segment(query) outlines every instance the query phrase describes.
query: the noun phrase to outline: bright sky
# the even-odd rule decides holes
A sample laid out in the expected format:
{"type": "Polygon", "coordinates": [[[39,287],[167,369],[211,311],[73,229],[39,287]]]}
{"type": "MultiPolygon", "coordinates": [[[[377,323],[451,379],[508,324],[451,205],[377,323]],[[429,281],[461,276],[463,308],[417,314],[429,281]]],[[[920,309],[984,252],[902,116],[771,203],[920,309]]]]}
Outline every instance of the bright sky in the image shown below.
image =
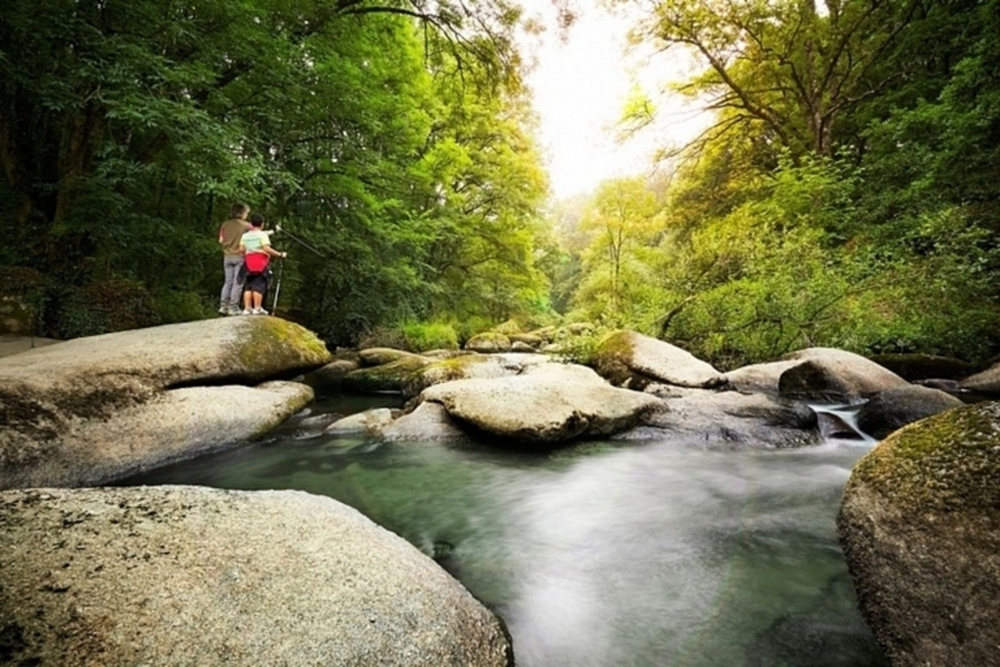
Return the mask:
{"type": "Polygon", "coordinates": [[[665,85],[682,77],[686,66],[672,52],[647,58],[635,53],[627,55],[626,34],[631,25],[625,17],[610,14],[594,0],[577,0],[575,7],[577,18],[563,42],[552,25],[555,13],[550,0],[521,0],[528,12],[542,16],[550,27],[538,40],[536,68],[529,74],[528,83],[533,91],[534,107],[540,118],[540,143],[546,158],[553,195],[558,199],[593,190],[598,183],[610,178],[651,172],[653,153],[669,144],[683,143],[697,135],[705,122],[695,108],[685,107],[678,96],[662,94],[665,85]],[[631,90],[638,83],[657,108],[657,121],[624,143],[616,142],[617,125],[631,90]]]}

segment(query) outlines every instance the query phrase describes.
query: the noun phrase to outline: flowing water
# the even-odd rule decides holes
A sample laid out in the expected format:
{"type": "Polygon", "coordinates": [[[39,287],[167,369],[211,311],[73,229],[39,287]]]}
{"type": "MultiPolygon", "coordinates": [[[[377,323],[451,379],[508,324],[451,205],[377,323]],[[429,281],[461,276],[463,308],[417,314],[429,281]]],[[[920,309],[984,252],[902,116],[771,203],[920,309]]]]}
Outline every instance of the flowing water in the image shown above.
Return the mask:
{"type": "MultiPolygon", "coordinates": [[[[794,451],[715,451],[693,442],[588,442],[546,454],[517,453],[479,446],[418,442],[383,444],[360,437],[304,437],[293,419],[270,440],[164,468],[120,484],[193,484],[236,489],[298,489],[335,498],[354,507],[435,558],[509,625],[518,667],[849,667],[886,665],[855,607],[853,591],[835,535],[835,515],[852,465],[874,443],[844,440],[794,451]]],[[[346,413],[397,402],[392,398],[330,400],[313,405],[313,412],[331,410],[346,413]]]]}

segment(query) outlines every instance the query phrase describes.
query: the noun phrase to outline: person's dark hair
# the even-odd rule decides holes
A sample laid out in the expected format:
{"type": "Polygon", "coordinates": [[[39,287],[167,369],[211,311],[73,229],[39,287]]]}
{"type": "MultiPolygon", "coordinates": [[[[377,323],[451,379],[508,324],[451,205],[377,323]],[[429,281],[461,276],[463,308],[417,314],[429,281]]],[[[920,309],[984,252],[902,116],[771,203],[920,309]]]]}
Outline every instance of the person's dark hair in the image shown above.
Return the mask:
{"type": "Polygon", "coordinates": [[[249,206],[243,203],[236,203],[231,206],[230,211],[230,218],[240,218],[244,216],[250,210],[249,206]]]}
{"type": "Polygon", "coordinates": [[[254,213],[250,218],[250,222],[253,227],[258,228],[262,228],[266,221],[264,215],[259,213],[254,213]]]}

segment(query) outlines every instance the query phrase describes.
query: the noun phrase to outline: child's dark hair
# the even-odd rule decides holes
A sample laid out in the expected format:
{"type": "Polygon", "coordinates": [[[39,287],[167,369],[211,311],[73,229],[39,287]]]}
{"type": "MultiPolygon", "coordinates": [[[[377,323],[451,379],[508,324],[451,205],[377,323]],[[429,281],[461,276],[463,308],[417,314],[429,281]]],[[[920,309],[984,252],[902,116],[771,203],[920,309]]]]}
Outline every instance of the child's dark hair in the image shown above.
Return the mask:
{"type": "Polygon", "coordinates": [[[255,227],[261,228],[265,225],[266,220],[264,215],[259,213],[254,213],[250,218],[251,224],[255,227]]]}

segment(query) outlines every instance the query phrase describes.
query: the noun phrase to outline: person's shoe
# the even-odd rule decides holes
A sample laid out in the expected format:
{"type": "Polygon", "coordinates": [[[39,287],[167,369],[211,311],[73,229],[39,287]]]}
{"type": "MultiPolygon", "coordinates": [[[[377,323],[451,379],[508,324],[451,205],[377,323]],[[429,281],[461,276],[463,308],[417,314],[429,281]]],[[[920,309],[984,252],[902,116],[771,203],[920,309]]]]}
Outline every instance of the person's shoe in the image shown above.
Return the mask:
{"type": "Polygon", "coordinates": [[[258,315],[267,315],[268,313],[265,309],[261,308],[256,308],[253,310],[253,314],[258,315]]]}
{"type": "Polygon", "coordinates": [[[223,315],[223,316],[232,314],[232,313],[228,306],[224,304],[220,306],[218,310],[218,314],[223,315]]]}
{"type": "Polygon", "coordinates": [[[240,313],[242,315],[249,315],[253,314],[251,310],[247,309],[243,309],[240,313]]]}
{"type": "Polygon", "coordinates": [[[227,311],[227,315],[237,315],[241,314],[241,308],[237,305],[229,305],[227,311]]]}

